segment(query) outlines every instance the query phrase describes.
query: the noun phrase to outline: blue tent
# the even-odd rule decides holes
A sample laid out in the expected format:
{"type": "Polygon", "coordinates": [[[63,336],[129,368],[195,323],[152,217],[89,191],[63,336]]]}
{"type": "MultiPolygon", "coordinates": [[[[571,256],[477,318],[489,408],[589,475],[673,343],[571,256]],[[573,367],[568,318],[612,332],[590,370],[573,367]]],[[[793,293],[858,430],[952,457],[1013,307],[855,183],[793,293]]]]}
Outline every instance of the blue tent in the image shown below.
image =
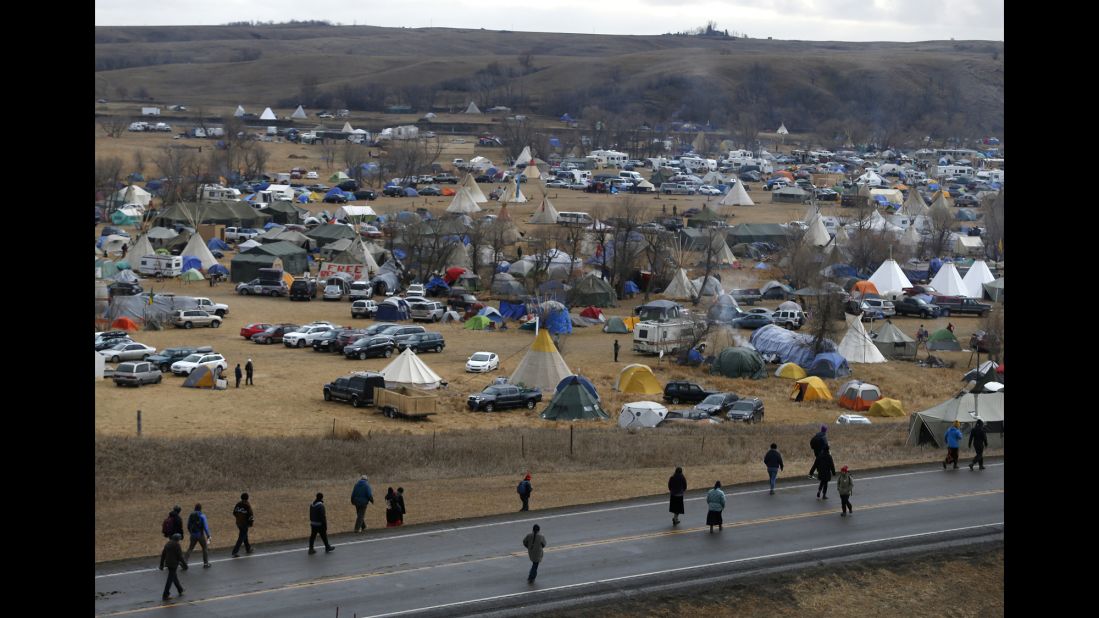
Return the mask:
{"type": "Polygon", "coordinates": [[[627,280],[624,285],[624,293],[629,294],[636,294],[640,292],[638,285],[635,282],[627,280]]]}
{"type": "MultiPolygon", "coordinates": [[[[766,325],[754,331],[750,338],[750,342],[762,356],[774,354],[778,357],[779,362],[793,362],[803,367],[807,367],[814,359],[812,335],[795,333],[777,325],[766,325]]],[[[837,348],[833,342],[827,339],[822,342],[823,349],[827,351],[833,351],[837,348]]]]}
{"type": "Polygon", "coordinates": [[[553,147],[558,148],[562,145],[559,138],[552,137],[547,141],[549,141],[549,145],[553,147]]]}
{"type": "Polygon", "coordinates": [[[376,321],[400,321],[408,319],[408,314],[406,309],[390,303],[379,303],[375,316],[376,321]]]}
{"type": "Polygon", "coordinates": [[[477,314],[478,316],[482,316],[486,317],[493,322],[498,323],[502,323],[506,320],[501,314],[496,311],[490,311],[491,307],[483,307],[477,314]]]}
{"type": "Polygon", "coordinates": [[[812,361],[806,368],[806,373],[811,376],[815,376],[823,378],[841,378],[851,374],[851,370],[845,358],[837,352],[822,352],[814,357],[812,361]]]}
{"type": "Polygon", "coordinates": [[[403,260],[407,258],[407,253],[402,249],[396,248],[391,251],[396,259],[403,260]]]}
{"type": "Polygon", "coordinates": [[[552,313],[548,317],[544,317],[544,326],[551,334],[572,333],[572,324],[570,316],[567,311],[558,310],[552,313]]]}
{"type": "Polygon", "coordinates": [[[325,198],[336,197],[344,197],[344,190],[337,188],[333,188],[326,193],[325,198]]]}
{"type": "Polygon", "coordinates": [[[501,300],[499,310],[501,315],[509,319],[519,319],[527,314],[527,308],[525,303],[517,303],[501,300]]]}
{"type": "Polygon", "coordinates": [[[824,269],[825,276],[834,277],[841,277],[845,278],[850,277],[857,277],[857,270],[852,266],[845,264],[834,264],[824,269]]]}
{"type": "Polygon", "coordinates": [[[586,389],[599,402],[600,397],[592,383],[586,377],[575,375],[567,377],[558,383],[555,389],[555,394],[559,392],[568,386],[574,383],[578,383],[586,389]]]}
{"type": "Polygon", "coordinates": [[[218,238],[211,238],[207,245],[210,250],[228,250],[229,246],[225,242],[218,238]]]}
{"type": "Polygon", "coordinates": [[[429,295],[436,296],[448,294],[450,289],[446,282],[441,277],[435,276],[430,279],[425,286],[425,289],[429,295]]]}
{"type": "Polygon", "coordinates": [[[274,221],[268,221],[264,226],[264,230],[269,230],[275,227],[284,227],[279,224],[272,222],[274,221]]]}
{"type": "Polygon", "coordinates": [[[215,264],[208,269],[208,274],[213,275],[215,274],[220,275],[227,276],[230,274],[228,269],[224,266],[220,264],[215,264]]]}
{"type": "Polygon", "coordinates": [[[419,194],[414,188],[410,187],[406,187],[403,192],[406,197],[417,197],[419,194]]]}
{"type": "Polygon", "coordinates": [[[257,191],[262,191],[267,189],[270,185],[271,183],[267,182],[263,182],[253,186],[253,190],[259,192],[257,191]]]}
{"type": "Polygon", "coordinates": [[[300,203],[309,203],[309,195],[305,193],[304,193],[300,195],[295,199],[300,203]]]}
{"type": "Polygon", "coordinates": [[[940,258],[935,257],[930,260],[929,264],[929,268],[928,272],[929,278],[933,278],[937,273],[942,266],[943,262],[940,258]]]}
{"type": "Polygon", "coordinates": [[[761,262],[759,262],[752,268],[757,269],[761,269],[759,270],[767,269],[768,267],[765,263],[761,262]]]}
{"type": "Polygon", "coordinates": [[[201,271],[202,269],[202,264],[200,259],[194,256],[184,255],[182,262],[182,271],[186,271],[193,268],[193,269],[201,271]]]}

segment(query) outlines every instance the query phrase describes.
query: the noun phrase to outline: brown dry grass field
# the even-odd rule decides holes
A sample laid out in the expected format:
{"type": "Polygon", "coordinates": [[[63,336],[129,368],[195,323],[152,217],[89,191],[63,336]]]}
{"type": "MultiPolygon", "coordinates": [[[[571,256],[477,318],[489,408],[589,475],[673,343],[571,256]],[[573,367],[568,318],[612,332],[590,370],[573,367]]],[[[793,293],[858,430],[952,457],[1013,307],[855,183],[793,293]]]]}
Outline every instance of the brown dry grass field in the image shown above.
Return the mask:
{"type": "MultiPolygon", "coordinates": [[[[418,522],[509,512],[517,475],[529,469],[536,475],[536,505],[546,507],[659,493],[672,467],[689,463],[688,475],[701,481],[718,475],[726,483],[767,478],[757,463],[771,440],[778,440],[792,463],[803,457],[814,424],[832,424],[843,409],[834,403],[792,403],[788,397],[790,382],[772,376],[760,381],[722,378],[631,353],[630,335],[609,335],[592,326],[562,337],[562,355],[572,370],[593,380],[612,418],[624,402],[638,400],[611,390],[618,371],[631,362],[649,363],[660,382],[688,378],[711,388],[764,398],[767,418],[762,426],[661,429],[638,435],[619,430],[612,421],[579,424],[578,441],[588,451],[607,450],[605,459],[570,459],[559,450],[568,425],[539,420],[537,410],[471,414],[464,406],[465,397],[515,368],[534,337],[513,327],[504,332],[468,331],[455,324],[429,327],[443,332],[448,346],[442,354],[425,353],[420,357],[450,383],[431,422],[412,423],[321,399],[322,384],[355,370],[380,370],[388,359],[345,360],[343,356],[248,342],[239,336],[240,327],[253,322],[307,322],[320,319],[361,327],[372,322],[350,319],[349,303],[237,296],[232,285],[144,281],[145,289],[211,298],[232,306],[222,328],[138,332],[134,339],[161,348],[183,345],[210,345],[226,356],[231,366],[254,359],[256,386],[216,391],[179,388],[182,380],[166,373],[163,384],[132,389],[101,380],[95,384],[97,561],[152,554],[159,548],[159,523],[172,504],[205,503],[218,540],[228,542],[231,508],[241,490],[252,493],[259,517],[256,541],[301,537],[301,512],[315,490],[333,494],[339,506],[359,473],[370,473],[376,493],[403,484],[409,492],[410,520],[418,522]],[[463,373],[467,356],[482,349],[501,355],[501,370],[490,376],[463,373]],[[503,440],[514,452],[525,439],[528,457],[497,456],[493,440],[503,440]],[[325,460],[306,456],[317,443],[343,453],[325,460]],[[439,450],[455,449],[443,460],[422,452],[435,434],[439,450]],[[362,433],[364,441],[324,440],[335,426],[341,435],[362,433]],[[612,342],[617,338],[623,346],[619,365],[612,362],[612,342]],[[143,438],[136,440],[136,410],[142,410],[143,438]],[[735,449],[738,440],[750,440],[751,448],[735,449]],[[634,440],[647,445],[639,459],[634,440]],[[558,445],[540,454],[538,443],[558,445]],[[190,478],[195,465],[204,471],[190,478]]],[[[936,354],[957,364],[955,369],[927,369],[903,362],[853,366],[854,378],[878,384],[886,396],[899,398],[908,412],[927,408],[956,393],[970,352],[936,354]]],[[[847,463],[858,468],[934,459],[932,451],[902,447],[908,419],[875,419],[872,427],[835,427],[847,463]]],[[[146,162],[171,136],[136,133],[110,140],[97,131],[96,156],[118,156],[128,163],[135,148],[144,149],[146,162]]],[[[731,222],[783,222],[803,218],[803,205],[770,205],[768,193],[752,191],[757,207],[737,208],[731,222]]],[[[309,146],[273,142],[270,170],[319,165],[319,158],[309,146]]],[[[626,198],[562,190],[549,192],[558,210],[609,208],[626,198]]],[[[370,203],[380,214],[422,206],[441,214],[450,197],[382,198],[370,203]]],[[[705,203],[702,196],[634,197],[634,204],[657,214],[662,204],[682,210],[705,203]]],[[[779,276],[774,271],[738,270],[723,272],[725,285],[751,286],[779,276]]],[[[982,321],[971,316],[923,322],[931,332],[952,321],[963,343],[982,321]]],[[[535,231],[526,225],[540,190],[523,185],[532,202],[507,207],[523,232],[535,231]]],[[[609,315],[628,316],[641,297],[604,311],[609,315]]],[[[894,323],[911,335],[922,321],[899,317],[894,323]]],[[[381,512],[370,509],[371,526],[381,525],[381,512]]],[[[477,149],[477,153],[500,161],[499,151],[477,149]]],[[[335,531],[349,530],[353,517],[333,526],[335,531]]],[[[206,140],[179,141],[175,144],[210,145],[206,140]]],[[[828,380],[833,393],[846,380],[828,380]]],[[[334,205],[310,204],[313,212],[334,205]]]]}

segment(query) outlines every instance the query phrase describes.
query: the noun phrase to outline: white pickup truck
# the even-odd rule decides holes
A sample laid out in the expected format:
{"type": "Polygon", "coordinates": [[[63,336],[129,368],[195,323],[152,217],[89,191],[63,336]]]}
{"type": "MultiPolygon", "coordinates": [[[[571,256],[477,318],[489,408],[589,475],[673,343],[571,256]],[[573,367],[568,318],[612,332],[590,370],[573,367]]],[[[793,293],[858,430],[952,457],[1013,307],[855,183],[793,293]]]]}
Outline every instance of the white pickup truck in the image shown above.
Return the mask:
{"type": "Polygon", "coordinates": [[[207,298],[201,297],[197,297],[195,300],[197,304],[197,309],[205,311],[210,314],[215,314],[220,317],[224,317],[229,311],[229,305],[221,303],[216,303],[207,298]]]}
{"type": "Polygon", "coordinates": [[[260,230],[252,228],[236,227],[227,227],[225,230],[225,241],[227,242],[240,243],[251,239],[260,234],[260,230]]]}

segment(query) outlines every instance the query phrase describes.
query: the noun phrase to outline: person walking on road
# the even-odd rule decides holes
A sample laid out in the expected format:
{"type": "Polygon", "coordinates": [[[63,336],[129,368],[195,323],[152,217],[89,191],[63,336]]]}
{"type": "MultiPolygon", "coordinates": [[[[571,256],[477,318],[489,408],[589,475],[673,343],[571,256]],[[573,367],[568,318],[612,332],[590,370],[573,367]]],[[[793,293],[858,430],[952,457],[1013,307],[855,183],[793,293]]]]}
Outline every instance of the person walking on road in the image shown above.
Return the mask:
{"type": "Polygon", "coordinates": [[[368,505],[374,502],[373,493],[366,474],[362,474],[360,480],[355,483],[351,497],[351,502],[354,506],[356,510],[356,518],[354,528],[354,533],[364,532],[366,528],[365,515],[368,505]]]}
{"type": "Polygon", "coordinates": [[[669,510],[673,515],[672,526],[680,524],[679,515],[684,514],[684,496],[687,489],[687,481],[684,475],[681,467],[677,467],[673,475],[669,478],[668,485],[670,496],[670,501],[669,510]]]}
{"type": "Polygon", "coordinates": [[[325,507],[322,493],[317,493],[315,501],[310,506],[309,513],[311,530],[308,554],[315,554],[314,544],[317,536],[319,535],[325,546],[326,553],[334,551],[335,547],[330,544],[327,537],[327,521],[325,507]]]}
{"type": "Polygon", "coordinates": [[[246,379],[246,385],[254,385],[253,378],[254,366],[253,362],[251,358],[249,358],[246,363],[245,367],[246,379]]]}
{"type": "Polygon", "coordinates": [[[827,494],[828,484],[832,477],[836,472],[833,459],[830,453],[829,447],[825,446],[816,460],[814,466],[817,468],[820,481],[817,492],[817,499],[827,499],[827,494]]]}
{"type": "Polygon", "coordinates": [[[392,487],[389,487],[385,496],[386,512],[386,527],[395,527],[400,525],[401,516],[400,507],[397,497],[397,494],[392,487]]]}
{"type": "Polygon", "coordinates": [[[523,542],[524,547],[528,549],[528,555],[532,563],[528,576],[528,583],[532,585],[537,575],[538,567],[544,556],[544,549],[547,545],[545,537],[540,532],[540,526],[536,524],[533,527],[533,531],[524,537],[523,542]]]}
{"type": "Polygon", "coordinates": [[[763,462],[767,469],[769,475],[770,495],[774,495],[775,491],[776,483],[778,472],[784,468],[782,457],[777,448],[777,443],[772,443],[769,450],[765,455],[763,462]]]}
{"type": "Polygon", "coordinates": [[[620,349],[620,345],[617,339],[614,342],[613,346],[614,358],[614,362],[618,362],[619,351],[620,349]]]}
{"type": "Polygon", "coordinates": [[[520,511],[529,511],[529,499],[533,490],[531,482],[531,475],[528,473],[522,481],[517,485],[517,492],[521,498],[522,504],[520,511]]]}
{"type": "Polygon", "coordinates": [[[723,525],[722,516],[722,512],[726,505],[726,496],[721,487],[720,481],[716,481],[713,489],[708,492],[707,499],[708,510],[706,523],[710,528],[710,533],[713,533],[713,526],[717,525],[720,532],[723,525]]]}
{"type": "Polygon", "coordinates": [[[239,388],[243,375],[241,365],[237,363],[234,371],[235,377],[235,387],[239,388]]]}
{"type": "Polygon", "coordinates": [[[163,548],[160,560],[159,571],[168,568],[168,575],[162,596],[162,600],[166,601],[170,599],[170,588],[174,584],[177,590],[177,595],[182,595],[184,590],[178,578],[177,569],[181,567],[187,571],[188,566],[180,544],[183,537],[178,533],[173,533],[163,548]]]}
{"type": "Polygon", "coordinates": [[[853,478],[849,471],[848,466],[844,465],[841,469],[837,477],[837,490],[841,499],[841,516],[845,517],[848,512],[853,513],[853,508],[850,501],[850,497],[853,492],[853,478]]]}
{"type": "Polygon", "coordinates": [[[397,490],[396,500],[399,508],[399,517],[397,523],[398,526],[403,525],[403,519],[406,513],[406,510],[404,498],[404,491],[403,487],[398,487],[397,490]]]}
{"type": "Polygon", "coordinates": [[[988,443],[987,434],[984,425],[983,419],[977,419],[975,427],[971,431],[968,445],[975,450],[975,456],[969,465],[971,471],[975,464],[979,464],[979,469],[984,471],[985,467],[983,461],[983,452],[988,443]]]}
{"type": "Polygon", "coordinates": [[[958,469],[958,463],[960,442],[963,436],[962,432],[960,428],[961,425],[959,421],[955,420],[952,426],[946,432],[944,437],[947,444],[947,455],[942,464],[944,470],[947,469],[947,464],[953,462],[953,469],[958,469]]]}
{"type": "Polygon", "coordinates": [[[254,525],[254,513],[249,501],[249,493],[241,493],[240,500],[233,509],[233,514],[238,531],[238,536],[232,552],[232,557],[239,557],[239,550],[243,544],[248,555],[254,552],[248,538],[248,529],[254,525]]]}
{"type": "Polygon", "coordinates": [[[189,560],[190,555],[196,544],[200,544],[202,548],[203,564],[204,568],[208,568],[211,566],[208,558],[208,545],[212,540],[210,533],[206,516],[202,511],[201,504],[196,504],[193,511],[189,516],[187,523],[187,530],[190,535],[189,547],[185,553],[185,559],[189,560]]]}
{"type": "Polygon", "coordinates": [[[181,539],[183,538],[184,526],[180,514],[182,509],[177,504],[167,516],[162,525],[162,534],[166,539],[170,539],[173,534],[179,534],[181,539]]]}
{"type": "Polygon", "coordinates": [[[810,479],[816,479],[815,473],[818,467],[815,460],[821,455],[822,450],[829,447],[828,441],[826,433],[828,428],[826,425],[821,425],[820,430],[810,441],[810,446],[814,454],[814,463],[810,470],[808,475],[810,479]]]}

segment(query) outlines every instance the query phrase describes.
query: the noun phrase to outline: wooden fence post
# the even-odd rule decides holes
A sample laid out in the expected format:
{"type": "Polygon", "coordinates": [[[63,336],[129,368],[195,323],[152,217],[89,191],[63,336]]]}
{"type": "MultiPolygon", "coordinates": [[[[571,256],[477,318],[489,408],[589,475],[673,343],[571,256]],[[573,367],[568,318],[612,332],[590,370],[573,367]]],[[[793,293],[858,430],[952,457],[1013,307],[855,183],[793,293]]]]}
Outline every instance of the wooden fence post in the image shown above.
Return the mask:
{"type": "Polygon", "coordinates": [[[141,410],[137,410],[136,418],[137,426],[137,436],[141,438],[142,432],[142,414],[141,410]]]}

